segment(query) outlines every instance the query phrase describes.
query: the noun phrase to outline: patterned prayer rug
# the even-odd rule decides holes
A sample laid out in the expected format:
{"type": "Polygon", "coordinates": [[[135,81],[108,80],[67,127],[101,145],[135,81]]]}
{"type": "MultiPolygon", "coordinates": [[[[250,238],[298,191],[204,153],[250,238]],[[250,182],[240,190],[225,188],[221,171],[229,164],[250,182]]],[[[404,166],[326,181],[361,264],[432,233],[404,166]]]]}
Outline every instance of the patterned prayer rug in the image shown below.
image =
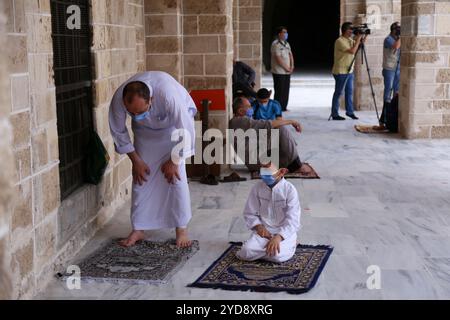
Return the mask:
{"type": "MultiPolygon", "coordinates": [[[[311,172],[309,174],[293,173],[287,173],[284,177],[284,178],[289,179],[320,179],[319,175],[316,172],[312,166],[308,163],[303,163],[303,165],[306,165],[311,168],[311,172]]],[[[251,175],[251,179],[260,179],[260,176],[259,171],[253,171],[249,174],[251,175]]]]}
{"type": "Polygon", "coordinates": [[[389,133],[389,130],[385,128],[381,127],[377,125],[355,125],[355,130],[361,133],[367,133],[365,134],[376,133],[389,133]]]}
{"type": "MultiPolygon", "coordinates": [[[[172,275],[178,271],[190,257],[194,255],[199,249],[198,241],[193,241],[193,245],[189,248],[177,248],[174,240],[163,242],[140,241],[134,246],[127,248],[123,247],[118,244],[119,239],[115,239],[99,249],[76,265],[80,268],[81,274],[81,281],[88,282],[96,281],[105,282],[124,282],[136,284],[155,284],[164,283],[168,281],[172,275]]],[[[60,273],[57,276],[63,280],[74,274],[60,273]]]]}
{"type": "Polygon", "coordinates": [[[331,246],[320,246],[298,245],[294,257],[289,261],[282,263],[273,263],[260,260],[253,262],[247,262],[239,260],[236,256],[236,252],[240,249],[242,243],[232,243],[222,256],[209,267],[206,272],[197,279],[190,287],[207,288],[233,290],[267,292],[276,292],[285,291],[292,294],[298,294],[307,292],[313,288],[321,273],[333,249],[331,246]]]}

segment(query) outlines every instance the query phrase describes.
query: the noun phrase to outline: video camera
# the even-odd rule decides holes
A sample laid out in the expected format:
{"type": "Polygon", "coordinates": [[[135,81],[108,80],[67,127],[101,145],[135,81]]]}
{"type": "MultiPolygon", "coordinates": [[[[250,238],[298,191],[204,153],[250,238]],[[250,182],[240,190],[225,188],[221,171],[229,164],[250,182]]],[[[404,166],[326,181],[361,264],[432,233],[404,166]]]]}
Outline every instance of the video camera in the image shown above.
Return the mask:
{"type": "Polygon", "coordinates": [[[371,30],[368,28],[368,24],[367,23],[359,25],[353,26],[352,25],[352,30],[354,35],[367,35],[371,34],[371,30]]]}

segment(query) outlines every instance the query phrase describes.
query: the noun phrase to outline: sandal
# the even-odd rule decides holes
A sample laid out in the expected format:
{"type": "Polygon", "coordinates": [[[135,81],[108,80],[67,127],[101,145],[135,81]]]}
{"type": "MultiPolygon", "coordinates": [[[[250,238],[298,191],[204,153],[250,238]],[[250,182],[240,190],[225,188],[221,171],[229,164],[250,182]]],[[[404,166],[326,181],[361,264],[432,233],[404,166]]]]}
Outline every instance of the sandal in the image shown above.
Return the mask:
{"type": "Polygon", "coordinates": [[[206,176],[205,176],[200,179],[200,183],[210,185],[218,185],[219,183],[214,175],[210,174],[206,176]]]}
{"type": "Polygon", "coordinates": [[[243,177],[241,177],[235,172],[234,172],[229,175],[230,176],[225,176],[220,182],[224,183],[233,182],[239,182],[246,181],[247,179],[243,177]]]}

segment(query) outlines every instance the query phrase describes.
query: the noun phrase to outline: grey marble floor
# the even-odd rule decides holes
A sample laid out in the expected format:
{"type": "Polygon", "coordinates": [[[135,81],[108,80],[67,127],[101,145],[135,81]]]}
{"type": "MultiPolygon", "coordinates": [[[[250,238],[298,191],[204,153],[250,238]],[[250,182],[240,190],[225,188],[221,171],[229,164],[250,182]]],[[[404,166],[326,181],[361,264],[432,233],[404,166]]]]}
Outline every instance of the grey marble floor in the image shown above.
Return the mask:
{"type": "MultiPolygon", "coordinates": [[[[289,109],[294,109],[300,107],[306,107],[310,108],[315,107],[324,107],[329,106],[333,95],[335,83],[333,76],[329,72],[329,70],[320,71],[295,73],[291,76],[291,87],[289,99],[289,109]]],[[[274,90],[272,75],[271,73],[265,73],[262,78],[262,86],[270,90],[274,90]]]]}
{"type": "MultiPolygon", "coordinates": [[[[299,234],[300,242],[306,244],[332,244],[335,249],[315,288],[308,293],[301,295],[241,292],[187,288],[228,246],[228,241],[246,240],[248,233],[242,225],[241,211],[254,181],[226,184],[212,187],[191,182],[190,187],[192,200],[193,218],[189,226],[192,237],[200,241],[200,250],[167,284],[158,286],[102,284],[82,284],[81,290],[68,290],[63,283],[55,280],[37,298],[48,299],[300,299],[450,299],[450,140],[429,140],[407,141],[395,135],[363,135],[352,129],[355,123],[375,123],[375,112],[358,112],[361,121],[327,122],[329,108],[294,108],[285,116],[299,119],[304,127],[304,133],[297,136],[302,159],[311,163],[322,178],[321,180],[289,180],[298,188],[303,210],[302,221],[303,227],[299,234]],[[381,289],[367,289],[367,268],[373,265],[380,267],[381,289]]],[[[81,252],[79,256],[86,255],[107,239],[126,235],[129,230],[128,208],[124,207],[112,220],[81,252]]],[[[174,236],[173,232],[163,230],[148,234],[151,239],[163,239],[174,236]]]]}

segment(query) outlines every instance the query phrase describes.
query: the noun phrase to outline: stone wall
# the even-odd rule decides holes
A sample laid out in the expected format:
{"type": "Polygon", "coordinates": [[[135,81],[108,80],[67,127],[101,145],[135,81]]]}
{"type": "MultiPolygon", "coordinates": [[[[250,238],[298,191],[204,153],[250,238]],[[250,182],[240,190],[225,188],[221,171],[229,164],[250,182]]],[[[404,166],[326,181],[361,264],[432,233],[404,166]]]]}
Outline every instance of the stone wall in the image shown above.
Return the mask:
{"type": "MultiPolygon", "coordinates": [[[[145,54],[143,12],[143,0],[92,0],[91,20],[93,27],[93,45],[92,49],[94,104],[94,125],[108,150],[111,160],[102,182],[99,186],[86,185],[61,202],[59,183],[59,159],[55,89],[53,77],[53,57],[50,0],[6,0],[4,10],[7,18],[6,29],[9,48],[6,60],[8,67],[10,104],[2,101],[2,107],[7,114],[12,128],[11,146],[14,156],[15,172],[11,182],[18,197],[13,206],[13,212],[9,224],[11,259],[9,266],[12,273],[13,285],[12,298],[29,298],[41,290],[66,261],[74,256],[78,251],[130,196],[131,178],[130,161],[125,157],[115,154],[108,123],[108,108],[111,97],[119,85],[136,72],[145,70],[145,54]]],[[[2,152],[2,156],[7,157],[7,153],[2,152]]]]}
{"type": "Polygon", "coordinates": [[[9,118],[13,130],[12,145],[16,168],[13,180],[15,191],[18,197],[14,205],[10,231],[12,258],[10,266],[13,275],[14,297],[30,297],[45,269],[49,268],[52,258],[56,257],[57,217],[57,209],[60,203],[59,190],[58,145],[56,119],[55,87],[52,76],[52,51],[50,1],[27,1],[11,0],[6,2],[7,27],[9,47],[9,56],[8,60],[11,89],[11,101],[9,118]]]}
{"type": "MultiPolygon", "coordinates": [[[[11,255],[10,246],[10,232],[11,206],[14,200],[12,177],[14,170],[14,164],[11,146],[11,127],[8,118],[10,111],[10,81],[8,73],[8,69],[6,52],[3,50],[0,53],[0,131],[2,134],[2,139],[0,139],[0,161],[2,164],[2,170],[0,170],[0,289],[0,300],[8,299],[12,297],[12,286],[10,268],[10,259],[11,255]]],[[[4,2],[0,2],[0,45],[3,49],[7,44],[6,39],[6,26],[7,18],[4,12],[4,2]]]]}
{"type": "Polygon", "coordinates": [[[232,1],[228,0],[210,0],[206,1],[186,0],[182,0],[183,18],[183,26],[187,26],[183,29],[183,49],[184,85],[188,90],[211,89],[224,89],[226,93],[226,102],[227,110],[210,112],[210,127],[221,129],[223,133],[228,124],[228,119],[231,114],[231,87],[233,48],[232,13],[232,1]]]}
{"type": "MultiPolygon", "coordinates": [[[[383,105],[383,93],[384,87],[382,73],[383,45],[384,39],[390,32],[390,25],[396,21],[400,21],[400,0],[346,0],[341,2],[342,4],[341,22],[350,21],[356,24],[363,23],[368,23],[371,30],[371,34],[368,38],[366,44],[366,50],[368,63],[378,109],[380,113],[383,105]]],[[[358,54],[355,64],[355,80],[354,105],[357,110],[375,110],[366,63],[362,64],[361,58],[361,54],[358,54]]]]}
{"type": "MultiPolygon", "coordinates": [[[[50,0],[5,0],[0,3],[0,42],[7,43],[7,50],[0,53],[0,127],[3,139],[0,145],[2,168],[0,175],[0,283],[2,288],[1,297],[29,298],[45,286],[56,270],[75,254],[130,196],[131,176],[128,158],[115,154],[108,124],[108,108],[112,95],[120,84],[137,71],[150,70],[164,70],[170,73],[189,89],[225,89],[227,110],[211,112],[211,126],[224,130],[231,113],[231,83],[233,48],[235,44],[237,58],[253,66],[260,75],[261,66],[261,0],[92,0],[93,47],[92,52],[94,91],[94,126],[108,149],[111,160],[102,183],[97,186],[84,186],[61,203],[59,184],[59,158],[51,28],[50,0]],[[2,270],[10,271],[10,276],[2,270]]],[[[402,0],[403,47],[402,52],[402,81],[400,102],[401,132],[406,138],[450,138],[450,2],[434,0],[402,0]]],[[[382,85],[381,70],[382,40],[389,32],[389,25],[399,18],[400,0],[342,0],[342,20],[361,22],[370,18],[372,8],[379,8],[379,24],[367,44],[368,55],[380,108],[382,85]]],[[[357,62],[357,87],[355,101],[362,108],[372,108],[365,68],[357,62]]]]}
{"type": "MultiPolygon", "coordinates": [[[[158,70],[168,72],[181,83],[183,79],[182,56],[182,35],[183,25],[181,0],[158,1],[154,1],[144,0],[145,21],[146,65],[147,70],[158,70]]],[[[188,24],[192,21],[186,21],[187,24],[185,28],[190,29],[188,24]]]]}
{"type": "Polygon", "coordinates": [[[233,19],[234,41],[235,58],[246,63],[254,69],[257,75],[255,83],[256,83],[256,88],[260,88],[261,84],[262,62],[262,20],[263,0],[233,0],[233,19]]]}
{"type": "Polygon", "coordinates": [[[402,0],[402,41],[400,107],[400,126],[402,134],[407,138],[450,138],[450,1],[402,0]]]}
{"type": "Polygon", "coordinates": [[[226,99],[227,111],[210,111],[210,127],[218,128],[224,131],[227,125],[231,107],[231,86],[233,43],[232,22],[232,0],[207,0],[203,1],[191,0],[144,0],[146,36],[147,70],[162,70],[168,72],[184,85],[187,90],[212,89],[224,89],[226,93],[226,99]]]}

